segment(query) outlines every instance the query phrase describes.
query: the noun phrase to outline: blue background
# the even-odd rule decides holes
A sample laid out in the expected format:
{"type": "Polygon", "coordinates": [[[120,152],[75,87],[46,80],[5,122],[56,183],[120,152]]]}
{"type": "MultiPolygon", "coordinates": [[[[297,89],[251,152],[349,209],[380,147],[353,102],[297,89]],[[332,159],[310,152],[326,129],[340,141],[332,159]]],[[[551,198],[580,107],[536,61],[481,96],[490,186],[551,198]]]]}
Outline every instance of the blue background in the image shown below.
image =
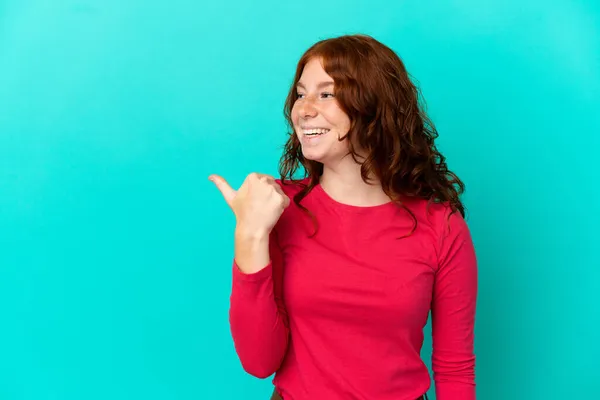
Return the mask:
{"type": "MultiPolygon", "coordinates": [[[[450,165],[468,185],[465,200],[480,262],[480,287],[476,331],[478,398],[486,400],[597,398],[600,375],[600,299],[598,154],[600,129],[600,4],[596,1],[432,1],[226,1],[56,0],[50,1],[0,0],[0,400],[160,399],[267,399],[271,391],[270,380],[261,381],[244,373],[234,351],[227,322],[234,217],[206,176],[217,172],[237,186],[250,171],[275,173],[285,134],[282,106],[299,56],[316,40],[347,33],[369,33],[397,51],[422,90],[431,116],[441,135],[438,142],[450,165]]],[[[431,341],[428,337],[422,353],[429,366],[431,341]]]]}

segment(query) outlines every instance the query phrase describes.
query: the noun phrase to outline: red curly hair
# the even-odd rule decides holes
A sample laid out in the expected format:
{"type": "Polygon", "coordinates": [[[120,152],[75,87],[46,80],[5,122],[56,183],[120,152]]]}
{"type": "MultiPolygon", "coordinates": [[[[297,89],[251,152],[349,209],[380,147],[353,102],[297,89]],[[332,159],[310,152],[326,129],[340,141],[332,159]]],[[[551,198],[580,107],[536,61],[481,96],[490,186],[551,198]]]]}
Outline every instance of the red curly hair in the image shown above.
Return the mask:
{"type": "Polygon", "coordinates": [[[421,93],[411,81],[403,63],[397,54],[387,46],[367,35],[345,35],[317,42],[306,51],[298,62],[295,76],[285,103],[284,114],[290,130],[279,165],[279,172],[283,183],[290,182],[297,184],[308,176],[309,182],[293,199],[298,206],[311,213],[299,203],[318,183],[323,170],[323,164],[304,158],[298,138],[294,133],[291,110],[298,97],[296,87],[305,66],[311,59],[320,58],[325,72],[334,79],[336,100],[343,111],[349,116],[351,123],[350,131],[342,140],[348,140],[350,152],[356,161],[357,155],[354,144],[360,147],[362,156],[366,156],[361,166],[361,176],[366,183],[369,176],[373,176],[381,183],[383,191],[394,201],[403,206],[411,215],[415,223],[411,233],[416,229],[416,219],[411,211],[402,205],[401,198],[419,198],[450,205],[451,213],[458,211],[464,218],[466,209],[459,198],[464,191],[464,184],[455,174],[449,171],[444,157],[437,149],[434,142],[438,133],[419,102],[421,93]],[[304,170],[304,176],[301,180],[293,177],[301,165],[304,170]]]}

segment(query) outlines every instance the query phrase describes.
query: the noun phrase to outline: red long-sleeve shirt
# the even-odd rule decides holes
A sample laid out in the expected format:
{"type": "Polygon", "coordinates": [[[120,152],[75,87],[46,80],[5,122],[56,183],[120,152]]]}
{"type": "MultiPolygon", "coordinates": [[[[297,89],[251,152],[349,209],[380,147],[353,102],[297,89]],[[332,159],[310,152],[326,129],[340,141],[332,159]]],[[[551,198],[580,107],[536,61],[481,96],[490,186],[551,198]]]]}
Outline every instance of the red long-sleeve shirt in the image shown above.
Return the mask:
{"type": "MultiPolygon", "coordinates": [[[[301,203],[315,215],[319,225],[316,236],[309,238],[314,229],[313,221],[292,201],[280,219],[270,237],[271,262],[260,271],[249,274],[241,273],[234,259],[230,314],[230,326],[236,350],[244,369],[255,377],[266,378],[275,373],[273,382],[284,400],[354,399],[414,400],[430,388],[429,371],[420,356],[424,328],[430,309],[432,321],[432,367],[437,400],[475,400],[474,322],[477,292],[477,266],[474,248],[467,225],[458,212],[451,215],[448,206],[427,203],[424,199],[404,202],[417,219],[417,230],[406,238],[398,239],[412,230],[413,220],[407,211],[392,203],[371,207],[351,206],[334,201],[318,184],[301,203]]],[[[290,198],[300,189],[297,185],[280,185],[290,198]]]]}

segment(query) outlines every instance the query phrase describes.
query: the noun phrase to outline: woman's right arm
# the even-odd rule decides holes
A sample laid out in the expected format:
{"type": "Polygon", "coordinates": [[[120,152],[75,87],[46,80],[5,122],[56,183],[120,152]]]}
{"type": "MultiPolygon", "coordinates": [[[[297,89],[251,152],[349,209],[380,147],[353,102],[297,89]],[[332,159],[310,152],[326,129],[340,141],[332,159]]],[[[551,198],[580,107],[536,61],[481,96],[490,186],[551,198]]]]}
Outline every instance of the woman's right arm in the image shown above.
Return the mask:
{"type": "Polygon", "coordinates": [[[235,243],[235,253],[233,265],[232,291],[230,298],[230,327],[236,351],[244,369],[253,376],[265,378],[275,373],[280,366],[286,353],[289,333],[287,319],[282,297],[282,276],[283,272],[282,255],[277,242],[275,227],[285,208],[289,206],[290,200],[274,178],[269,175],[250,173],[236,192],[222,177],[213,174],[208,178],[215,184],[236,216],[235,243]]]}
{"type": "Polygon", "coordinates": [[[278,370],[287,351],[289,332],[288,322],[282,296],[282,281],[283,265],[282,254],[277,242],[275,230],[268,234],[260,234],[246,231],[242,228],[236,228],[235,237],[235,252],[229,315],[231,332],[237,354],[245,371],[258,378],[267,378],[278,370]]]}

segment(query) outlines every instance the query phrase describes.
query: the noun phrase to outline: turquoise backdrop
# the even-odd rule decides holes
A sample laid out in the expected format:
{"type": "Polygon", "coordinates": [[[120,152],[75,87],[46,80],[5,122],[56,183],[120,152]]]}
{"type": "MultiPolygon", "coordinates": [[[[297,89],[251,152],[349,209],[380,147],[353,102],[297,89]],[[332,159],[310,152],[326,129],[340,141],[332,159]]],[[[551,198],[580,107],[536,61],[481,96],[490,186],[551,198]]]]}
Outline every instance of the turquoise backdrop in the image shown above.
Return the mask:
{"type": "MultiPolygon", "coordinates": [[[[600,128],[600,5],[599,1],[479,1],[251,1],[135,0],[1,0],[0,5],[0,400],[117,400],[266,399],[271,391],[270,380],[259,380],[243,373],[231,343],[227,316],[231,274],[233,216],[206,176],[219,172],[237,186],[252,171],[275,173],[285,134],[282,106],[298,58],[315,40],[347,33],[369,33],[398,52],[421,89],[441,136],[438,142],[450,165],[467,184],[466,204],[480,262],[480,287],[476,331],[478,398],[485,400],[598,398],[600,375],[600,297],[598,156],[600,128]]],[[[431,340],[427,338],[422,355],[430,366],[431,340]]]]}

